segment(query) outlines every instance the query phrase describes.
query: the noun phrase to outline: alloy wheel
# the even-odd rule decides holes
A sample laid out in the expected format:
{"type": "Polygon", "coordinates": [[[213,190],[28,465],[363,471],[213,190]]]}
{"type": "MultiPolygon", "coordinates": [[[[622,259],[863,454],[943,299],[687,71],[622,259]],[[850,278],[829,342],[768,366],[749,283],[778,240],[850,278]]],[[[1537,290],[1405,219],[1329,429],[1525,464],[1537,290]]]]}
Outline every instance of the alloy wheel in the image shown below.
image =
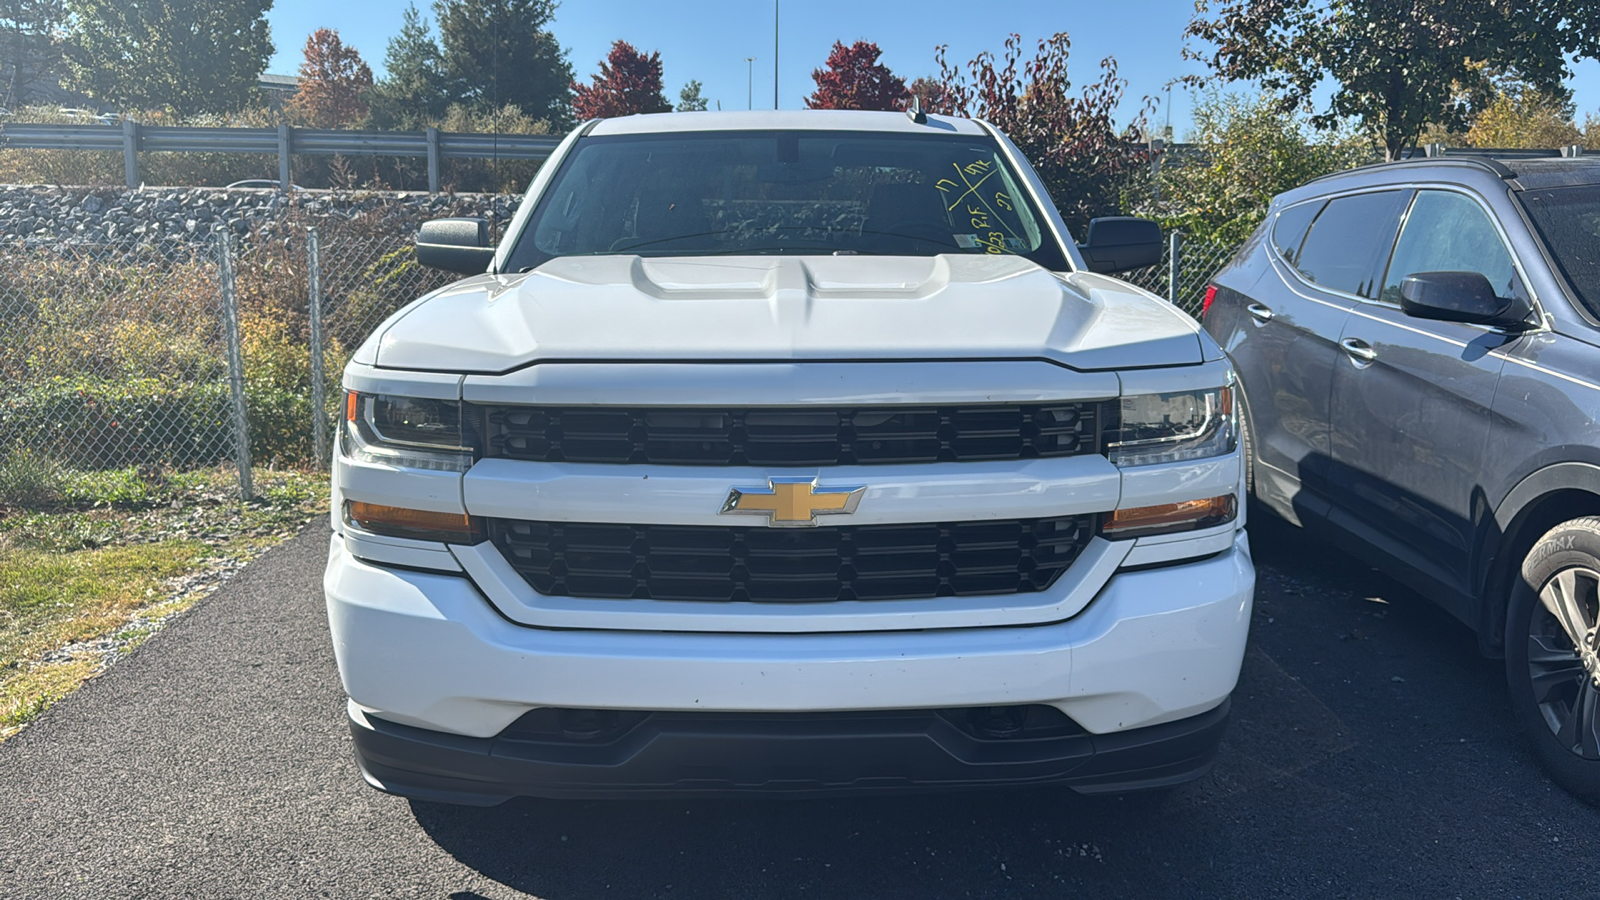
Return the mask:
{"type": "Polygon", "coordinates": [[[1528,669],[1537,708],[1559,744],[1584,759],[1600,761],[1600,638],[1597,634],[1597,619],[1600,615],[1600,572],[1582,566],[1559,570],[1539,591],[1540,605],[1534,609],[1528,637],[1528,669]]]}

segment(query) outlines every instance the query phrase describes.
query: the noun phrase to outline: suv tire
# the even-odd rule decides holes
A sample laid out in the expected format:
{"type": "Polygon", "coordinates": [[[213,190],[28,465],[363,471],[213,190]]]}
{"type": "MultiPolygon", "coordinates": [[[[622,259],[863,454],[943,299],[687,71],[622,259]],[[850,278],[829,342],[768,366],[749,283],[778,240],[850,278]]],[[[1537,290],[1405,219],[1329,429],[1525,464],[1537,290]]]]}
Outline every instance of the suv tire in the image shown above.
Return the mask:
{"type": "Polygon", "coordinates": [[[1535,752],[1551,777],[1564,788],[1592,803],[1600,803],[1600,695],[1597,620],[1600,615],[1600,517],[1570,520],[1549,531],[1533,546],[1521,565],[1521,577],[1514,582],[1508,610],[1505,660],[1512,704],[1534,745],[1535,752]]]}

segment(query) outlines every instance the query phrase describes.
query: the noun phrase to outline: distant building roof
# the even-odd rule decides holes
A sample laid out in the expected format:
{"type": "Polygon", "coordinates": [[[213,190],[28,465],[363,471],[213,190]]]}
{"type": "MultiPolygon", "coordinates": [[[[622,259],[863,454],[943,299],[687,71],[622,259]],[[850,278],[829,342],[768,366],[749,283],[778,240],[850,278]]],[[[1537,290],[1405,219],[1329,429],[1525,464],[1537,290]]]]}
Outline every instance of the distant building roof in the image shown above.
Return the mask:
{"type": "Polygon", "coordinates": [[[261,89],[293,92],[297,90],[299,85],[299,77],[292,75],[264,74],[258,78],[258,85],[261,89]]]}

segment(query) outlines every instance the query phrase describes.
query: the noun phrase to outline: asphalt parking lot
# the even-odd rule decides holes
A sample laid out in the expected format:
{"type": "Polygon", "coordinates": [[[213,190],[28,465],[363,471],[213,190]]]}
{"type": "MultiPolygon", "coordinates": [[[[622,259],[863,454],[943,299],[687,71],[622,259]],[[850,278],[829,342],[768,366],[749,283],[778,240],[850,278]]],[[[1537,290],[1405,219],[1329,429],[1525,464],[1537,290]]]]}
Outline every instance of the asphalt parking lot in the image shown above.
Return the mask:
{"type": "Polygon", "coordinates": [[[1498,662],[1481,659],[1466,628],[1365,567],[1281,527],[1257,532],[1260,579],[1252,640],[1220,762],[1211,775],[1190,786],[1156,797],[1086,798],[1055,791],[846,800],[703,802],[515,802],[489,811],[413,803],[365,788],[354,770],[319,588],[327,529],[320,523],[252,565],[214,596],[0,748],[0,897],[265,897],[588,898],[1167,897],[1600,897],[1600,812],[1569,797],[1543,777],[1514,728],[1498,662]]]}

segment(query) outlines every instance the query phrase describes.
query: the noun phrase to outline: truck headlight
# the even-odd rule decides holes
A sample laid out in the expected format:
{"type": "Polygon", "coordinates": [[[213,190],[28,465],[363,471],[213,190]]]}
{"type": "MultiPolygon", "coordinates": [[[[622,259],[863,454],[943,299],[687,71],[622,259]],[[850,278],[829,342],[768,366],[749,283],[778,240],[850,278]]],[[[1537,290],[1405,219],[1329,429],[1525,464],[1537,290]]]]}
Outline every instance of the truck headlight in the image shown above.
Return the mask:
{"type": "Polygon", "coordinates": [[[1237,423],[1232,385],[1207,390],[1126,396],[1120,404],[1120,427],[1108,448],[1109,459],[1120,468],[1203,459],[1232,453],[1237,446],[1237,423]]]}
{"type": "Polygon", "coordinates": [[[470,428],[464,427],[460,402],[349,391],[346,400],[342,444],[345,455],[358,461],[429,470],[464,472],[471,467],[475,457],[476,436],[470,428]]]}

